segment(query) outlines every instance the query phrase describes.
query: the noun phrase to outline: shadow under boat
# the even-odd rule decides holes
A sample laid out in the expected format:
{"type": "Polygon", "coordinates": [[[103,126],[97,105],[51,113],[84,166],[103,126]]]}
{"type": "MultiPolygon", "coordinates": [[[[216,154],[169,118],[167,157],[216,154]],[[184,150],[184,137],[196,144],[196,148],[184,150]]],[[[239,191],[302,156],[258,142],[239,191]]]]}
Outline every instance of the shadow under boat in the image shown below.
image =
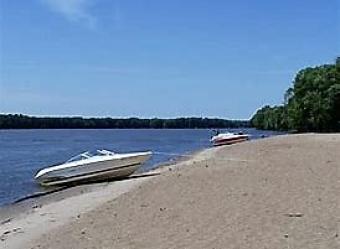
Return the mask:
{"type": "Polygon", "coordinates": [[[129,180],[143,178],[157,176],[161,174],[160,172],[143,172],[145,173],[133,174],[129,176],[121,177],[117,177],[109,179],[100,179],[88,181],[69,182],[59,186],[42,186],[42,188],[46,190],[44,191],[36,192],[36,193],[22,197],[18,199],[13,202],[14,204],[23,202],[24,201],[40,197],[59,192],[76,187],[84,187],[89,186],[89,187],[101,184],[117,182],[122,181],[127,181],[129,180]]]}

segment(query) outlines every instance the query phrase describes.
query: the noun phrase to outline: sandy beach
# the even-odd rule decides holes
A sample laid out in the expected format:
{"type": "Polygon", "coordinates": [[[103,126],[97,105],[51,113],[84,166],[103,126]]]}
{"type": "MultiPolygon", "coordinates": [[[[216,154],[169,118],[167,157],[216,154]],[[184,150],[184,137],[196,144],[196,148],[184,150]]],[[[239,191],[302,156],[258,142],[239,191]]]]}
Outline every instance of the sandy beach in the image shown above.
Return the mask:
{"type": "Polygon", "coordinates": [[[103,183],[92,186],[83,186],[26,202],[18,206],[0,211],[0,248],[173,248],[234,248],[303,249],[340,248],[340,210],[339,206],[340,194],[340,134],[304,134],[302,135],[285,135],[228,146],[208,149],[183,162],[159,170],[157,175],[110,183],[103,183]]]}

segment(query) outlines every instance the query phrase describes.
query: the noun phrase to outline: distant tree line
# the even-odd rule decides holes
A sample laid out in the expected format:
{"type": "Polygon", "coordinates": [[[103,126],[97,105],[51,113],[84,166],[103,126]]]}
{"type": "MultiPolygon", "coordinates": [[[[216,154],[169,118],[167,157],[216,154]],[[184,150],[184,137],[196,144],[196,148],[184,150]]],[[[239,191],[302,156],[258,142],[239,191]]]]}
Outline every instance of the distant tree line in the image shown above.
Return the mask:
{"type": "Polygon", "coordinates": [[[124,119],[106,118],[93,118],[71,117],[34,117],[18,114],[2,114],[0,117],[0,129],[150,129],[193,129],[222,128],[243,128],[250,127],[250,123],[249,121],[206,118],[187,118],[165,119],[160,119],[156,118],[150,119],[128,118],[124,119]]]}
{"type": "Polygon", "coordinates": [[[299,71],[294,80],[293,86],[286,91],[284,98],[284,104],[280,106],[265,106],[257,111],[257,113],[251,118],[251,125],[258,129],[271,130],[292,130],[300,132],[310,131],[323,132],[340,131],[340,57],[338,57],[335,64],[325,65],[312,68],[307,68],[299,71]]]}

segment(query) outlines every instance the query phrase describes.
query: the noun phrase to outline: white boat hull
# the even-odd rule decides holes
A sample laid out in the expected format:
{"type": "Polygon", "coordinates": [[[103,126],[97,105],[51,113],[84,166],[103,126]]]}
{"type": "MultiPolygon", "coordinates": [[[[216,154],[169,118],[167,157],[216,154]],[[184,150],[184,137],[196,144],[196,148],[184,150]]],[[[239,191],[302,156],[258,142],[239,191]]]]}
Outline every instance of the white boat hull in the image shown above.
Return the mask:
{"type": "Polygon", "coordinates": [[[211,140],[213,146],[230,145],[237,143],[243,142],[249,140],[249,135],[228,134],[227,134],[219,134],[221,135],[214,136],[211,140]]]}
{"type": "Polygon", "coordinates": [[[114,158],[107,160],[96,162],[87,163],[76,166],[62,168],[61,166],[51,167],[52,170],[42,174],[37,173],[36,179],[38,183],[44,186],[48,186],[66,184],[82,182],[89,182],[103,180],[107,179],[122,178],[130,175],[138,169],[141,165],[143,163],[151,157],[151,153],[139,153],[138,155],[124,158],[114,158]],[[57,168],[54,171],[53,168],[57,168]]]}

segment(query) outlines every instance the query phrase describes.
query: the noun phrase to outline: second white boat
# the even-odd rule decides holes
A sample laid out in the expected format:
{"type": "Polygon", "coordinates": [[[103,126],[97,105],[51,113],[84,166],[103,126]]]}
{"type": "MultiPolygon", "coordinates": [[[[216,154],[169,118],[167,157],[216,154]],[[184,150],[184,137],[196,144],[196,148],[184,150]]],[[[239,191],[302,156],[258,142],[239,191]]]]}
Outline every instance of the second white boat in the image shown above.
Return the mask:
{"type": "Polygon", "coordinates": [[[243,134],[225,133],[219,133],[211,138],[211,140],[210,140],[213,145],[214,146],[229,145],[237,143],[242,142],[249,140],[249,135],[247,134],[243,134]]]}

